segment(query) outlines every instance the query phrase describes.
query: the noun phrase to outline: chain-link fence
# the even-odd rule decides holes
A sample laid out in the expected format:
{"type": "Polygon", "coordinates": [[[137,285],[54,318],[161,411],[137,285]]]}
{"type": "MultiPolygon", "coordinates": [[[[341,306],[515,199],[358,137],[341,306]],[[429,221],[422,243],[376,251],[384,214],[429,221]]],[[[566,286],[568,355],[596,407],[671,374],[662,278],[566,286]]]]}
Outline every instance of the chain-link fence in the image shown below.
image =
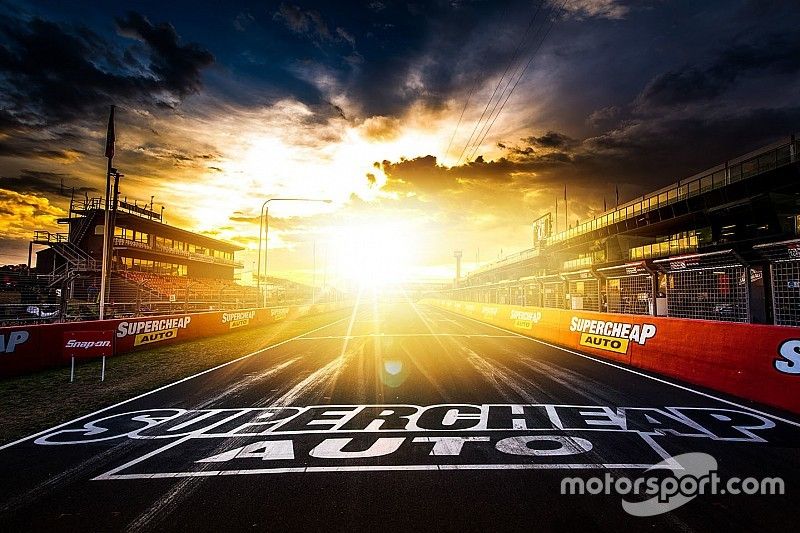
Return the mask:
{"type": "Polygon", "coordinates": [[[542,291],[542,303],[543,307],[561,309],[566,308],[566,300],[565,283],[561,277],[556,275],[541,277],[542,291]]]}
{"type": "Polygon", "coordinates": [[[758,245],[753,248],[769,261],[769,269],[771,282],[772,304],[775,324],[779,325],[800,326],[800,238],[782,242],[758,245]]]}
{"type": "Polygon", "coordinates": [[[644,262],[639,262],[598,269],[598,273],[604,277],[605,281],[606,310],[613,313],[646,315],[653,314],[653,308],[655,304],[654,279],[655,274],[647,269],[644,262]]]}
{"type": "Polygon", "coordinates": [[[540,282],[537,280],[531,277],[520,280],[523,300],[521,305],[528,306],[533,306],[537,307],[542,305],[541,300],[542,291],[540,282]]]}
{"type": "Polygon", "coordinates": [[[667,288],[666,292],[668,316],[675,317],[738,322],[750,322],[748,268],[740,258],[731,250],[714,252],[653,261],[666,275],[667,288]]]}
{"type": "Polygon", "coordinates": [[[569,272],[561,275],[566,280],[568,295],[567,308],[578,310],[600,311],[600,285],[599,281],[589,269],[576,272],[569,272]]]}

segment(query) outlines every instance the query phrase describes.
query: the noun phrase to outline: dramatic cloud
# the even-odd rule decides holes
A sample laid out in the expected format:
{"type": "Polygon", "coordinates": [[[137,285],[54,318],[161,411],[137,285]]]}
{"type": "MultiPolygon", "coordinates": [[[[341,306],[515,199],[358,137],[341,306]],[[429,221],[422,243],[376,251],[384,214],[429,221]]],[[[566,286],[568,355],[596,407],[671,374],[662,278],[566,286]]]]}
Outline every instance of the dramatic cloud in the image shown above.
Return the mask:
{"type": "Polygon", "coordinates": [[[60,124],[95,116],[105,104],[127,102],[134,106],[175,106],[182,98],[199,90],[201,70],[212,63],[214,56],[196,45],[181,45],[173,27],[168,24],[152,25],[145,17],[133,12],[116,22],[122,34],[142,41],[145,45],[143,51],[134,46],[122,48],[83,26],[60,25],[40,18],[33,18],[27,21],[8,18],[0,26],[0,35],[4,42],[0,49],[0,105],[0,124],[6,129],[60,124]],[[140,50],[148,56],[140,61],[140,50]]]}
{"type": "Polygon", "coordinates": [[[16,192],[52,196],[66,196],[72,194],[73,190],[76,194],[80,195],[100,192],[93,187],[82,185],[82,181],[71,174],[23,169],[19,177],[13,178],[0,176],[0,188],[16,192]]]}
{"type": "Polygon", "coordinates": [[[703,65],[689,65],[662,73],[651,80],[644,89],[638,99],[639,103],[644,106],[668,106],[710,100],[732,89],[738,79],[748,76],[779,75],[791,75],[800,71],[800,30],[796,26],[793,30],[776,34],[748,36],[748,40],[740,39],[724,48],[709,62],[703,65]]]}
{"type": "MultiPolygon", "coordinates": [[[[567,0],[564,3],[564,9],[574,17],[583,18],[598,18],[619,19],[624,18],[629,11],[629,7],[618,0],[567,0]]],[[[553,0],[553,4],[558,3],[557,0],[553,0]]]]}
{"type": "Polygon", "coordinates": [[[180,98],[198,91],[201,84],[200,74],[202,69],[212,64],[215,57],[208,51],[195,44],[181,45],[174,27],[168,23],[154,25],[145,17],[135,12],[129,12],[125,18],[115,20],[122,35],[142,40],[149,48],[150,70],[155,76],[159,87],[180,98]]]}
{"type": "Polygon", "coordinates": [[[48,199],[36,195],[19,193],[5,189],[0,188],[0,233],[4,238],[31,239],[34,229],[52,229],[56,227],[56,219],[67,215],[66,211],[52,205],[48,199]]]}
{"type": "Polygon", "coordinates": [[[381,116],[367,118],[361,126],[364,135],[368,140],[386,141],[395,139],[401,134],[402,128],[400,119],[381,116]]]}
{"type": "Polygon", "coordinates": [[[330,40],[332,37],[330,30],[319,12],[312,10],[306,11],[295,5],[282,3],[273,18],[282,22],[294,32],[300,34],[310,35],[323,40],[330,40]]]}
{"type": "Polygon", "coordinates": [[[0,186],[5,213],[0,258],[23,259],[32,226],[48,227],[68,202],[61,189],[98,196],[104,180],[103,145],[108,104],[118,104],[116,165],[123,172],[122,195],[163,204],[168,222],[249,246],[240,256],[249,270],[257,243],[260,203],[269,196],[333,198],[334,204],[277,203],[270,208],[270,260],[276,271],[308,271],[313,246],[352,227],[386,219],[410,231],[423,253],[425,268],[450,265],[452,248],[481,248],[482,259],[530,247],[530,221],[553,208],[567,184],[569,195],[568,223],[594,215],[620,191],[623,202],[799,130],[800,8],[797,3],[742,0],[672,3],[655,0],[566,0],[559,0],[492,2],[438,0],[422,3],[371,1],[357,9],[319,0],[280,0],[266,4],[182,2],[125,14],[113,5],[97,4],[89,18],[56,3],[0,0],[0,186]],[[498,107],[496,94],[526,64],[531,63],[480,145],[466,150],[469,137],[488,129],[481,116],[498,107]],[[548,35],[540,48],[532,35],[548,35]]]}

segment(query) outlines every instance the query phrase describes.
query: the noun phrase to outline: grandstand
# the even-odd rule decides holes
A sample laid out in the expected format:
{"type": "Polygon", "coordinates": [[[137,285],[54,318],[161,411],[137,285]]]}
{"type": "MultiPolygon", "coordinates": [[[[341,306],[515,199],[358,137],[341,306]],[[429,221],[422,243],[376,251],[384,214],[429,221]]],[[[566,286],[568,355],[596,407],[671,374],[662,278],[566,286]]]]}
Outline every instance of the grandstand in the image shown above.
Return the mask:
{"type": "MultiPolygon", "coordinates": [[[[126,202],[120,201],[114,219],[114,232],[108,307],[109,316],[137,316],[145,314],[253,307],[259,302],[256,288],[243,286],[235,282],[235,269],[243,267],[233,256],[241,247],[164,223],[161,214],[152,210],[152,205],[126,202]]],[[[98,316],[98,307],[105,213],[103,198],[72,199],[68,217],[57,220],[68,229],[64,232],[36,231],[30,245],[27,271],[29,275],[27,286],[36,286],[44,296],[41,303],[57,305],[58,319],[86,319],[98,316]],[[30,268],[34,246],[45,246],[36,252],[35,268],[30,268]]]]}
{"type": "Polygon", "coordinates": [[[438,295],[459,300],[698,319],[800,326],[800,143],[794,135],[633,200],[554,234],[551,213],[539,218],[533,223],[534,244],[531,248],[480,268],[438,295]]]}

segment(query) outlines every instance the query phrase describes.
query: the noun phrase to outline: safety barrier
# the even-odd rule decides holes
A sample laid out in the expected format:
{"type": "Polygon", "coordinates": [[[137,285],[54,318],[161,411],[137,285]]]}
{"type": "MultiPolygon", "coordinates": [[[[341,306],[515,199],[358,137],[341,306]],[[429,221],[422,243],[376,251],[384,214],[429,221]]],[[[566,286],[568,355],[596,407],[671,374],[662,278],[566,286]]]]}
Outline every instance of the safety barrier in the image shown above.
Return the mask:
{"type": "Polygon", "coordinates": [[[800,330],[790,327],[630,315],[432,299],[425,299],[425,303],[554,344],[757,402],[800,413],[800,330]]]}
{"type": "MultiPolygon", "coordinates": [[[[67,365],[70,361],[64,355],[66,349],[75,347],[66,345],[72,332],[95,332],[99,335],[110,330],[114,332],[115,353],[117,354],[231,332],[304,316],[334,311],[352,306],[349,302],[336,302],[279,307],[242,309],[231,311],[206,312],[99,321],[87,321],[0,328],[0,377],[23,374],[48,368],[67,365]]],[[[83,340],[81,348],[91,351],[96,345],[90,340],[83,340]]]]}

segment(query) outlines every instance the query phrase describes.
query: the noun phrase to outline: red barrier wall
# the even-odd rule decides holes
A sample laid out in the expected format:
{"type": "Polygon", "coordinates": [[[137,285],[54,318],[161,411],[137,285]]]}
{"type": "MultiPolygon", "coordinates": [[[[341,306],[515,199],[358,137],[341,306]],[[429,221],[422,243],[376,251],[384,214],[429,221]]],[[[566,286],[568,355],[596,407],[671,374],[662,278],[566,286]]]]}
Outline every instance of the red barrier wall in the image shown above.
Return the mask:
{"type": "Polygon", "coordinates": [[[265,308],[215,312],[193,313],[178,315],[63,323],[0,328],[0,377],[22,374],[66,364],[63,354],[65,332],[114,330],[117,354],[225,333],[242,328],[250,328],[296,317],[327,312],[351,306],[353,304],[342,302],[297,306],[265,308]]]}
{"type": "Polygon", "coordinates": [[[439,300],[424,300],[423,302],[558,345],[730,394],[800,414],[800,328],[633,315],[629,315],[439,300]]]}

